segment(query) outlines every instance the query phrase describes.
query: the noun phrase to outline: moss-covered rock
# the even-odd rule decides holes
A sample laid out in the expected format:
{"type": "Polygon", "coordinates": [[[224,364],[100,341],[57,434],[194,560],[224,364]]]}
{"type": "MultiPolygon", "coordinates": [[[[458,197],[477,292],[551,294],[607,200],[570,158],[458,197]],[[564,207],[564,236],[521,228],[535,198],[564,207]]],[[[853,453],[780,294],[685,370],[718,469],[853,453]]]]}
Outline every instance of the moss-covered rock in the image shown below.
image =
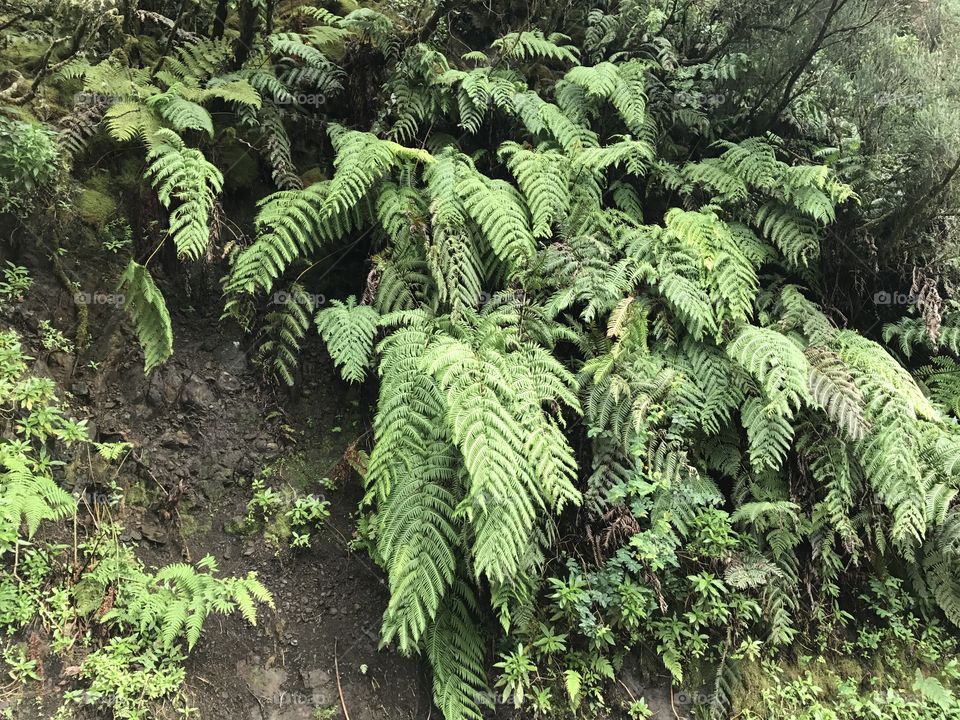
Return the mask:
{"type": "Polygon", "coordinates": [[[87,224],[99,229],[103,228],[117,210],[117,203],[115,199],[105,193],[93,188],[88,187],[82,189],[76,196],[73,203],[74,211],[77,217],[87,224]]]}

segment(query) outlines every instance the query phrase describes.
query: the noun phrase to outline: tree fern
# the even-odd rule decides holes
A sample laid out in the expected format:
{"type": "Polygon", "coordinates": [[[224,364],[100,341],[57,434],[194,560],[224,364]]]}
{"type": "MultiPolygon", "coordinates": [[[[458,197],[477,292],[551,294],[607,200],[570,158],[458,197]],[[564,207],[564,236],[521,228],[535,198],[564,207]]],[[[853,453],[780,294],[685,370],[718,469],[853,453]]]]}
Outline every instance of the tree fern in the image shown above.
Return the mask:
{"type": "Polygon", "coordinates": [[[461,718],[465,720],[478,720],[482,717],[481,709],[491,705],[487,688],[484,662],[485,652],[484,641],[476,620],[476,602],[468,585],[463,581],[456,583],[454,592],[449,594],[438,615],[438,619],[424,639],[425,653],[434,671],[434,701],[446,718],[461,718]]]}
{"type": "Polygon", "coordinates": [[[180,256],[196,260],[205,253],[209,242],[210,213],[216,196],[222,188],[223,177],[217,168],[207,161],[199,150],[187,148],[176,134],[167,130],[160,130],[151,138],[147,159],[149,164],[146,174],[157,190],[161,203],[169,208],[176,200],[177,204],[170,214],[170,232],[180,256]]]}
{"type": "Polygon", "coordinates": [[[292,387],[295,383],[294,372],[299,364],[299,352],[303,345],[315,309],[313,299],[299,283],[292,283],[288,291],[277,292],[274,297],[275,308],[264,317],[262,332],[263,340],[256,351],[259,362],[287,385],[292,387]]]}
{"type": "Polygon", "coordinates": [[[154,95],[147,99],[146,106],[154,109],[178,132],[192,129],[205,131],[211,138],[214,132],[212,119],[208,111],[198,104],[185,98],[178,91],[180,87],[176,85],[167,91],[154,95]]]}
{"type": "Polygon", "coordinates": [[[548,59],[575,64],[579,63],[578,52],[574,46],[558,44],[571,40],[568,36],[556,32],[547,37],[539,30],[510,33],[494,41],[491,46],[501,52],[503,56],[509,59],[520,60],[548,59]]]}
{"type": "Polygon", "coordinates": [[[810,363],[800,347],[791,339],[769,328],[760,328],[745,325],[727,348],[728,354],[743,368],[755,377],[771,402],[774,411],[786,417],[791,416],[791,408],[796,409],[812,400],[808,385],[808,379],[811,372],[810,363]]]}
{"type": "Polygon", "coordinates": [[[532,235],[538,238],[547,237],[551,234],[552,224],[565,216],[569,206],[570,198],[569,186],[570,180],[570,167],[566,157],[561,153],[554,150],[533,151],[525,149],[515,143],[509,142],[500,147],[499,156],[507,158],[507,165],[516,178],[525,197],[532,216],[532,235]]]}
{"type": "Polygon", "coordinates": [[[170,357],[173,351],[173,337],[171,321],[163,296],[155,284],[147,268],[131,260],[120,279],[118,289],[124,296],[124,308],[131,318],[139,341],[144,353],[144,367],[146,374],[170,357]]]}
{"type": "Polygon", "coordinates": [[[349,297],[345,303],[333,299],[331,306],[320,310],[316,316],[317,328],[344,379],[349,382],[356,382],[363,379],[371,361],[374,337],[376,333],[379,315],[370,305],[358,304],[354,297],[349,297]]]}

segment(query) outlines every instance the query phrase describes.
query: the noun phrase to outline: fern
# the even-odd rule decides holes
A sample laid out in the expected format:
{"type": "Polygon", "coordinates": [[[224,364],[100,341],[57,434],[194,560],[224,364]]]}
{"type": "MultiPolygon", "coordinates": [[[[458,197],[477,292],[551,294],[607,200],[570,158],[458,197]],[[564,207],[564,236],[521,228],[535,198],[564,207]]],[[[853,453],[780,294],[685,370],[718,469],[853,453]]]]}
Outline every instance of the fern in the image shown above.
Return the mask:
{"type": "Polygon", "coordinates": [[[162,118],[171,124],[177,132],[192,129],[205,131],[209,136],[213,136],[213,123],[210,114],[200,105],[185,98],[179,93],[180,87],[176,85],[165,92],[154,95],[146,100],[146,106],[156,110],[162,118]]]}
{"type": "Polygon", "coordinates": [[[378,313],[368,305],[358,305],[355,298],[349,297],[345,303],[333,299],[331,307],[320,310],[316,316],[317,328],[337,366],[341,369],[341,374],[347,382],[357,382],[363,379],[370,364],[374,339],[379,318],[378,313]]]}
{"type": "Polygon", "coordinates": [[[124,308],[130,316],[139,341],[144,353],[144,367],[146,374],[167,360],[173,352],[173,337],[171,321],[163,296],[155,284],[147,268],[131,260],[120,278],[118,289],[124,296],[124,308]]]}
{"type": "Polygon", "coordinates": [[[455,587],[455,591],[449,595],[440,612],[437,620],[424,640],[425,653],[434,671],[434,701],[446,718],[462,718],[466,720],[479,720],[482,716],[480,709],[491,705],[487,688],[484,666],[485,649],[483,639],[475,620],[476,602],[468,586],[461,581],[455,587]]]}
{"type": "Polygon", "coordinates": [[[170,214],[170,232],[180,256],[195,260],[200,258],[206,251],[209,241],[209,221],[215,198],[222,188],[223,178],[219,170],[205,159],[199,150],[187,148],[176,134],[167,130],[158,130],[151,139],[147,159],[149,164],[146,174],[157,190],[160,201],[168,209],[175,201],[179,203],[170,214]]]}
{"type": "Polygon", "coordinates": [[[494,41],[490,46],[501,52],[504,58],[516,60],[526,60],[547,59],[574,64],[579,64],[578,52],[574,46],[557,44],[569,41],[569,37],[560,33],[556,33],[546,36],[538,30],[510,33],[494,41]]]}
{"type": "Polygon", "coordinates": [[[921,367],[916,371],[916,375],[929,389],[933,400],[947,408],[956,417],[960,417],[960,364],[951,358],[943,356],[933,357],[932,365],[921,367]]]}
{"type": "Polygon", "coordinates": [[[32,538],[43,521],[60,519],[71,515],[75,508],[73,497],[57,485],[51,477],[35,469],[30,461],[16,450],[13,444],[5,442],[0,446],[0,512],[5,535],[12,531],[15,537],[22,523],[26,528],[26,538],[32,538]]]}
{"type": "Polygon", "coordinates": [[[788,418],[793,410],[812,401],[808,385],[811,366],[803,351],[792,340],[772,329],[745,326],[727,348],[729,356],[759,381],[765,395],[771,400],[771,410],[788,418]]]}
{"type": "Polygon", "coordinates": [[[552,150],[546,150],[538,152],[525,149],[515,143],[509,142],[500,147],[499,156],[507,158],[507,165],[516,178],[524,195],[532,216],[532,235],[537,238],[550,237],[553,223],[565,217],[569,207],[570,199],[569,187],[571,171],[567,159],[562,153],[552,150]]]}
{"type": "Polygon", "coordinates": [[[273,301],[278,307],[265,316],[263,330],[264,339],[257,351],[258,360],[289,387],[295,385],[294,372],[299,363],[299,352],[304,342],[314,308],[312,298],[299,283],[293,283],[288,291],[276,293],[273,301]]]}

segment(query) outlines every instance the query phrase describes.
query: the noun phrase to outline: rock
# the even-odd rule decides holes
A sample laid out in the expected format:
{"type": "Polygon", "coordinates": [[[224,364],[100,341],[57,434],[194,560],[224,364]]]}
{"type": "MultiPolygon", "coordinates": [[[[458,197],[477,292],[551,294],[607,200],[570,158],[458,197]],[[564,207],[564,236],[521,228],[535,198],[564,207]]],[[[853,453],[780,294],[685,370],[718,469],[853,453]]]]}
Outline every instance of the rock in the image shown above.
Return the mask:
{"type": "Polygon", "coordinates": [[[70,389],[71,393],[78,398],[87,398],[90,394],[90,388],[88,383],[82,381],[78,381],[71,384],[70,389]]]}
{"type": "Polygon", "coordinates": [[[144,516],[140,529],[143,537],[152,542],[159,544],[164,544],[168,541],[166,529],[154,515],[149,514],[144,516]]]}
{"type": "Polygon", "coordinates": [[[300,674],[302,682],[308,694],[312,696],[313,703],[315,707],[324,707],[332,705],[337,701],[337,693],[334,680],[328,672],[322,669],[309,670],[307,671],[301,669],[300,674]]]}
{"type": "Polygon", "coordinates": [[[243,452],[239,450],[231,450],[223,454],[220,462],[223,466],[232,470],[236,468],[240,463],[244,456],[243,452]]]}
{"type": "Polygon", "coordinates": [[[154,406],[165,406],[173,404],[177,399],[180,393],[180,389],[183,383],[183,377],[180,371],[175,368],[169,367],[156,372],[147,391],[147,402],[154,406]]]}
{"type": "Polygon", "coordinates": [[[163,437],[161,441],[161,445],[166,448],[174,449],[190,447],[193,443],[191,437],[186,431],[180,430],[172,434],[173,435],[168,434],[163,437]]]}
{"type": "Polygon", "coordinates": [[[200,379],[194,377],[189,379],[183,388],[181,395],[181,400],[185,406],[199,410],[209,409],[215,402],[215,395],[206,382],[200,379]]]}
{"type": "Polygon", "coordinates": [[[241,347],[239,341],[229,341],[214,351],[214,359],[227,371],[234,374],[240,374],[246,369],[247,363],[247,358],[246,354],[241,347]]]}
{"type": "Polygon", "coordinates": [[[224,393],[229,394],[239,391],[241,387],[239,380],[231,374],[225,371],[221,371],[216,380],[216,385],[219,390],[224,393]]]}

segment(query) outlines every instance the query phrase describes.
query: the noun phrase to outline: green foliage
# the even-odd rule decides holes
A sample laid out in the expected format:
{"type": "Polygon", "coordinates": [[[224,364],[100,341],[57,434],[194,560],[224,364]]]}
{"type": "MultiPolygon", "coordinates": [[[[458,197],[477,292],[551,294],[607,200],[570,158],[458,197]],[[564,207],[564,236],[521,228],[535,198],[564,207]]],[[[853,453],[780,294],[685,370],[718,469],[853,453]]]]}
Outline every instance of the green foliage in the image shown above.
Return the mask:
{"type": "Polygon", "coordinates": [[[35,207],[39,194],[50,191],[61,170],[60,155],[54,133],[40,125],[7,118],[0,115],[0,214],[8,213],[25,218],[35,207]]]}
{"type": "Polygon", "coordinates": [[[547,37],[539,30],[510,33],[492,43],[491,47],[499,51],[505,58],[520,61],[542,59],[547,59],[578,64],[578,54],[575,47],[567,44],[560,44],[570,41],[569,37],[560,33],[554,33],[547,37]]]}
{"type": "Polygon", "coordinates": [[[346,302],[332,301],[331,307],[322,309],[316,315],[317,328],[337,366],[341,368],[341,375],[347,382],[356,382],[363,379],[370,364],[373,348],[373,343],[380,315],[368,305],[358,305],[355,298],[351,297],[346,302]]]}
{"type": "Polygon", "coordinates": [[[22,300],[26,291],[31,287],[33,281],[27,268],[19,266],[7,261],[6,266],[3,270],[3,281],[0,281],[0,298],[7,302],[14,302],[22,300]]]}
{"type": "Polygon", "coordinates": [[[330,515],[329,502],[314,495],[302,494],[291,487],[275,489],[271,480],[282,477],[275,467],[266,467],[251,483],[252,496],[247,505],[245,530],[261,529],[265,539],[278,549],[285,545],[294,548],[309,548],[313,532],[320,530],[330,515]]]}
{"type": "Polygon", "coordinates": [[[124,308],[131,318],[139,341],[144,353],[144,365],[146,374],[169,358],[173,351],[173,337],[171,319],[162,295],[153,280],[147,268],[131,260],[120,279],[118,289],[124,296],[124,308]]]}
{"type": "Polygon", "coordinates": [[[309,327],[314,306],[313,299],[299,283],[293,283],[288,291],[282,291],[274,294],[274,303],[277,307],[264,317],[264,339],[257,351],[257,357],[261,364],[289,386],[294,386],[294,371],[298,364],[298,353],[309,327]]]}
{"type": "Polygon", "coordinates": [[[871,715],[883,718],[914,718],[918,720],[955,717],[960,710],[956,690],[960,673],[955,656],[956,642],[938,624],[925,622],[917,613],[914,603],[898,580],[873,578],[861,599],[864,605],[855,638],[820,655],[806,657],[801,665],[785,667],[768,661],[744,666],[737,679],[733,710],[744,718],[857,718],[871,715]],[[864,653],[871,657],[871,667],[863,667],[853,659],[864,653]]]}
{"type": "MultiPolygon", "coordinates": [[[[434,669],[436,700],[451,718],[479,714],[484,672],[459,673],[435,644],[445,631],[448,605],[470,581],[490,588],[491,608],[510,638],[498,683],[514,702],[543,710],[565,697],[574,712],[606,711],[603,685],[613,677],[619,651],[647,642],[679,684],[697,675],[715,683],[726,707],[734,665],[766,648],[789,646],[801,631],[804,583],[838,617],[843,558],[891,552],[908,564],[927,559],[917,590],[950,615],[954,585],[942,581],[954,561],[945,544],[957,478],[939,459],[956,447],[956,433],[901,366],[879,346],[830,322],[791,273],[809,278],[824,232],[857,197],[830,167],[793,160],[794,149],[773,135],[712,144],[703,156],[675,164],[657,134],[650,76],[666,71],[655,62],[613,59],[582,66],[561,38],[524,31],[498,40],[490,48],[517,65],[569,63],[550,87],[523,88],[516,72],[491,68],[476,54],[474,70],[460,70],[428,46],[408,49],[388,85],[397,102],[392,133],[408,146],[332,125],[333,175],[316,186],[274,194],[260,209],[258,239],[238,256],[226,285],[229,307],[236,312],[280,282],[288,269],[362,228],[380,243],[362,304],[351,297],[317,313],[317,326],[345,380],[360,380],[374,364],[381,382],[367,477],[371,543],[392,590],[381,633],[404,652],[425,652],[434,669]],[[562,543],[571,576],[553,577],[544,567],[563,508],[582,502],[596,569],[562,543]],[[437,132],[414,151],[412,141],[428,122],[477,135],[495,117],[513,133],[492,154],[469,156],[437,132]],[[587,444],[575,457],[568,422],[577,416],[587,444]],[[817,549],[808,560],[799,555],[805,541],[817,549]],[[543,606],[547,579],[558,593],[543,606]],[[564,596],[568,581],[576,586],[575,600],[564,596]]],[[[456,612],[459,639],[475,638],[479,609],[472,600],[456,612]]],[[[303,312],[287,334],[298,341],[309,325],[303,312]]]]}
{"type": "MultiPolygon", "coordinates": [[[[147,571],[130,548],[117,542],[117,526],[91,524],[89,538],[77,540],[77,500],[54,480],[54,467],[64,464],[65,451],[89,457],[87,450],[99,453],[105,461],[115,460],[129,445],[92,443],[84,423],[70,420],[57,399],[53,381],[29,374],[26,357],[14,331],[0,331],[0,402],[4,432],[0,447],[0,627],[6,637],[1,651],[14,687],[39,679],[39,657],[26,658],[20,641],[26,628],[43,633],[60,662],[80,656],[75,680],[65,694],[64,714],[70,712],[69,705],[98,705],[109,702],[114,717],[134,720],[151,716],[161,701],[173,698],[175,706],[187,707],[176,699],[184,679],[185,654],[197,643],[208,615],[238,611],[249,623],[255,623],[258,603],[273,606],[271,595],[252,573],[240,578],[216,578],[216,564],[209,556],[194,565],[172,564],[153,572],[147,571]],[[42,525],[67,538],[73,525],[74,545],[58,544],[38,531],[42,525]]],[[[299,508],[301,516],[315,521],[317,507],[299,508]]]]}
{"type": "Polygon", "coordinates": [[[209,240],[210,213],[216,196],[222,188],[223,178],[220,172],[206,160],[200,151],[187,148],[176,134],[168,130],[158,130],[150,139],[147,157],[148,166],[146,174],[156,189],[161,203],[168,208],[176,201],[177,205],[171,213],[169,230],[180,256],[196,260],[206,253],[209,240]]]}
{"type": "MultiPolygon", "coordinates": [[[[101,127],[113,141],[147,145],[147,178],[170,213],[170,236],[184,259],[214,259],[211,215],[223,178],[211,160],[242,148],[259,151],[278,191],[258,199],[250,243],[243,227],[224,243],[226,312],[261,333],[259,349],[266,370],[292,385],[312,322],[345,381],[371,384],[378,397],[365,476],[364,541],[386,573],[389,593],[381,640],[429,660],[436,703],[448,720],[481,717],[493,684],[503,700],[538,714],[589,717],[647,714],[640,699],[617,706],[612,687],[628,654],[684,689],[708,689],[713,715],[843,717],[955,713],[952,672],[933,673],[926,654],[890,685],[857,683],[837,670],[826,691],[815,676],[785,675],[753,705],[736,703],[745,672],[812,651],[829,663],[831,642],[863,657],[890,639],[920,642],[916,618],[960,624],[958,384],[954,381],[960,337],[955,319],[957,159],[955,7],[949,3],[812,2],[804,3],[599,0],[593,5],[544,5],[523,21],[507,6],[453,8],[440,2],[429,20],[405,7],[358,8],[341,17],[318,7],[272,16],[268,6],[207,36],[205,8],[190,34],[137,40],[138,57],[117,48],[60,66],[56,82],[110,95],[79,106],[64,130],[64,148],[81,148],[101,127]],[[341,278],[342,299],[318,310],[310,293],[332,255],[369,263],[364,279],[341,278]],[[879,101],[892,82],[931,93],[916,107],[879,101]],[[910,309],[884,303],[882,282],[910,286],[910,309]],[[351,102],[308,104],[347,87],[351,102]],[[910,594],[893,589],[887,575],[906,578],[910,594]],[[296,167],[309,167],[313,184],[301,183],[296,167]],[[858,623],[866,607],[884,622],[858,623]]],[[[172,350],[169,313],[144,266],[131,261],[122,284],[150,370],[172,350]]],[[[257,484],[249,516],[268,525],[320,521],[326,508],[257,484]]],[[[191,613],[154,624],[173,646],[191,613]]],[[[158,592],[184,592],[172,575],[158,592]]],[[[193,578],[182,587],[199,592],[209,580],[193,578]]],[[[22,613],[17,594],[9,593],[11,617],[22,613]]]]}

